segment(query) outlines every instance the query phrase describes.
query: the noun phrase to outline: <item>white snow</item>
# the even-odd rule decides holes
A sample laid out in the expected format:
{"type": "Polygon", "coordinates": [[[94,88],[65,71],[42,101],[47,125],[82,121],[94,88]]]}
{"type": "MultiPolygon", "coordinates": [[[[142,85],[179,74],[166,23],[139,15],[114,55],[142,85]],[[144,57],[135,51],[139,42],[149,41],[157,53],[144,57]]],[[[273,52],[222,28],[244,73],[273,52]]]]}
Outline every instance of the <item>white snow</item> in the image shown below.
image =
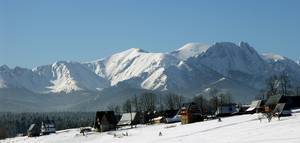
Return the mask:
{"type": "Polygon", "coordinates": [[[91,91],[97,91],[106,88],[118,85],[127,85],[129,87],[163,91],[167,90],[171,91],[175,89],[183,92],[187,91],[194,92],[207,87],[204,85],[211,85],[214,83],[223,81],[217,81],[222,77],[230,77],[225,80],[236,80],[245,84],[259,89],[260,85],[256,83],[258,78],[262,79],[272,73],[280,72],[287,69],[289,73],[293,73],[293,79],[299,79],[300,75],[300,66],[293,61],[286,60],[273,64],[273,60],[270,64],[266,59],[281,60],[286,58],[278,55],[272,55],[262,56],[258,55],[254,48],[250,47],[248,43],[242,42],[238,45],[230,42],[220,42],[212,45],[208,45],[197,43],[189,43],[178,49],[170,53],[152,53],[136,48],[132,48],[125,51],[114,54],[106,58],[83,63],[64,61],[60,61],[50,65],[40,66],[33,69],[18,68],[10,69],[6,65],[0,66],[0,88],[24,88],[36,93],[46,93],[53,92],[55,93],[64,92],[68,93],[74,91],[84,90],[91,91]],[[249,81],[247,77],[253,77],[253,81],[249,81]],[[244,76],[247,76],[246,81],[244,80],[244,76]]]}
{"type": "Polygon", "coordinates": [[[194,57],[203,53],[207,51],[207,50],[210,46],[210,45],[198,43],[189,43],[180,48],[170,53],[173,55],[182,60],[186,60],[191,57],[194,57]]]}
{"type": "Polygon", "coordinates": [[[194,61],[204,65],[211,68],[212,69],[225,76],[229,76],[230,71],[236,71],[241,72],[252,75],[258,74],[263,72],[265,68],[264,63],[259,54],[251,47],[246,43],[242,42],[238,45],[234,43],[228,42],[217,42],[208,49],[205,53],[198,57],[198,61],[194,61]]]}
{"type": "Polygon", "coordinates": [[[143,143],[192,143],[196,142],[213,143],[283,143],[300,143],[300,113],[295,113],[290,117],[283,117],[279,120],[274,117],[270,123],[264,118],[261,123],[257,118],[262,116],[259,114],[249,115],[245,115],[222,118],[222,122],[218,122],[217,120],[213,120],[195,123],[194,124],[182,125],[179,123],[142,126],[132,129],[125,129],[116,131],[101,133],[90,133],[86,136],[79,135],[79,129],[72,129],[61,131],[51,135],[32,138],[24,137],[19,137],[2,140],[0,142],[6,143],[10,142],[19,143],[54,143],[58,142],[69,143],[143,143]],[[160,131],[163,136],[158,136],[160,131]],[[128,136],[125,135],[127,132],[128,136]]]}
{"type": "Polygon", "coordinates": [[[285,60],[286,58],[280,55],[269,53],[265,53],[261,55],[263,56],[262,57],[266,60],[271,60],[276,62],[279,61],[285,60]]]}

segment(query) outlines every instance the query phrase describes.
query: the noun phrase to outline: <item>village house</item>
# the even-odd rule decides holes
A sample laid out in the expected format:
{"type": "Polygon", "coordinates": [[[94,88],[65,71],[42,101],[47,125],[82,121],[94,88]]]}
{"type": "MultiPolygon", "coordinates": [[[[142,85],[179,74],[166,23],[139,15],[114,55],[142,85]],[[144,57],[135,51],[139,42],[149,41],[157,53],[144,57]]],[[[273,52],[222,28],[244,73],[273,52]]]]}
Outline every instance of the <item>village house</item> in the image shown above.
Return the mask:
{"type": "Polygon", "coordinates": [[[40,126],[37,124],[31,124],[28,130],[27,131],[27,136],[29,137],[33,137],[40,136],[41,130],[40,126]]]}
{"type": "Polygon", "coordinates": [[[96,111],[96,116],[94,124],[94,128],[98,130],[96,131],[103,132],[113,130],[117,129],[116,128],[116,124],[117,122],[113,111],[98,111],[97,113],[96,111]]]}
{"type": "Polygon", "coordinates": [[[43,121],[41,124],[41,128],[40,128],[42,136],[43,135],[47,135],[51,133],[55,133],[56,132],[55,123],[54,121],[50,120],[45,120],[47,121],[43,121]]]}
{"type": "Polygon", "coordinates": [[[279,114],[279,116],[290,116],[291,114],[291,109],[295,109],[300,107],[300,96],[284,96],[279,94],[277,95],[276,95],[269,97],[265,104],[265,112],[272,112],[274,114],[279,114]]]}
{"type": "Polygon", "coordinates": [[[181,120],[180,115],[181,117],[180,112],[180,110],[167,110],[163,112],[162,113],[162,114],[164,118],[165,123],[171,123],[180,122],[181,120]]]}
{"type": "Polygon", "coordinates": [[[136,125],[140,123],[140,114],[136,112],[132,112],[130,113],[126,113],[122,114],[122,116],[120,120],[117,124],[117,126],[121,126],[132,125],[136,125]]]}
{"type": "Polygon", "coordinates": [[[217,112],[216,110],[215,114],[218,118],[219,117],[231,116],[233,113],[237,113],[238,111],[236,106],[237,105],[232,103],[230,104],[223,104],[217,108],[217,112]]]}
{"type": "Polygon", "coordinates": [[[184,124],[195,123],[193,122],[203,121],[203,117],[201,112],[196,103],[192,102],[191,103],[187,103],[183,104],[183,107],[182,105],[180,113],[181,117],[181,123],[184,124]]]}

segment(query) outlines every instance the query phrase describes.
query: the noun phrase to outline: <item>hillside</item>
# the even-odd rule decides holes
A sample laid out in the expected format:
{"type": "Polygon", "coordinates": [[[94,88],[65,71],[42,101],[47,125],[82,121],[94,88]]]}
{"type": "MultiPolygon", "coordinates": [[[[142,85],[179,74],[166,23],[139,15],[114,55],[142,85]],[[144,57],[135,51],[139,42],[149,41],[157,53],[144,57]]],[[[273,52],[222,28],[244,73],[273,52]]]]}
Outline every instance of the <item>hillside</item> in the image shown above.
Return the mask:
{"type": "Polygon", "coordinates": [[[79,133],[79,129],[72,129],[59,131],[55,134],[33,138],[21,137],[12,138],[0,141],[4,143],[11,142],[20,143],[24,142],[29,143],[33,142],[46,143],[62,142],[67,143],[77,143],[81,142],[90,143],[129,143],[191,143],[195,142],[216,143],[241,143],[239,142],[248,143],[300,143],[300,138],[299,134],[300,128],[300,113],[293,113],[293,116],[289,117],[283,117],[279,120],[275,117],[270,123],[264,118],[261,123],[258,119],[259,114],[235,116],[222,119],[222,123],[215,120],[206,121],[187,125],[181,125],[181,123],[140,126],[133,129],[125,129],[102,133],[89,133],[86,137],[79,133]],[[124,136],[121,134],[127,132],[129,136],[124,136]],[[162,132],[162,136],[159,136],[159,132],[162,132]],[[115,133],[117,137],[113,137],[115,133]]]}

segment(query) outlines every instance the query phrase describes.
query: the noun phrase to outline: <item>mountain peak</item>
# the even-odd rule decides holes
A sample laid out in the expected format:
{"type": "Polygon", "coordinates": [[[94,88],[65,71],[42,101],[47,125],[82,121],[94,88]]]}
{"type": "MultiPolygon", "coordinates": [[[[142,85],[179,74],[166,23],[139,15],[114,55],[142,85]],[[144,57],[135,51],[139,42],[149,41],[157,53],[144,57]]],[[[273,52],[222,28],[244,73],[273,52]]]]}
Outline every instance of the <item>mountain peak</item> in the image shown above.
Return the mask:
{"type": "Polygon", "coordinates": [[[0,66],[0,71],[3,71],[11,69],[7,66],[8,65],[3,64],[5,65],[0,66]]]}
{"type": "Polygon", "coordinates": [[[232,42],[216,42],[212,47],[228,48],[237,47],[239,46],[232,42]]]}
{"type": "Polygon", "coordinates": [[[123,51],[125,52],[129,52],[130,53],[134,52],[139,53],[149,53],[147,51],[139,48],[130,48],[130,49],[123,51]]]}
{"type": "Polygon", "coordinates": [[[210,45],[198,43],[188,43],[186,44],[180,48],[170,53],[174,56],[177,57],[182,60],[186,60],[191,57],[194,57],[201,54],[206,52],[208,50],[209,46],[210,45]]]}
{"type": "Polygon", "coordinates": [[[207,49],[209,45],[200,43],[192,42],[186,44],[180,48],[174,51],[188,50],[186,49],[189,49],[190,50],[194,48],[202,48],[203,51],[207,50],[207,49]]]}
{"type": "Polygon", "coordinates": [[[247,42],[241,41],[239,44],[240,47],[250,47],[250,46],[247,42]]]}

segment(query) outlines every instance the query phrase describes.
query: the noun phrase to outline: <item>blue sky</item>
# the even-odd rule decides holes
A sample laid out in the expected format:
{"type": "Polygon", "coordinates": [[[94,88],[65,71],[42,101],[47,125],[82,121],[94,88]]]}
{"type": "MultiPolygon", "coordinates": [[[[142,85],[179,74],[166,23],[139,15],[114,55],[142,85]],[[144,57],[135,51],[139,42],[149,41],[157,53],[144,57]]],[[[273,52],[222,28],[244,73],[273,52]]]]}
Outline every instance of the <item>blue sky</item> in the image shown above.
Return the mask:
{"type": "Polygon", "coordinates": [[[300,1],[296,0],[251,0],[247,1],[237,0],[153,0],[146,1],[140,0],[48,0],[0,0],[0,65],[5,64],[11,67],[19,66],[23,67],[32,68],[39,65],[50,64],[59,60],[84,61],[89,61],[106,57],[114,53],[122,51],[133,47],[142,49],[153,52],[168,52],[176,49],[189,42],[197,42],[210,44],[221,41],[229,41],[233,42],[246,41],[255,48],[259,53],[268,52],[275,53],[283,55],[295,60],[300,59],[300,48],[299,44],[300,38],[300,1]]]}

